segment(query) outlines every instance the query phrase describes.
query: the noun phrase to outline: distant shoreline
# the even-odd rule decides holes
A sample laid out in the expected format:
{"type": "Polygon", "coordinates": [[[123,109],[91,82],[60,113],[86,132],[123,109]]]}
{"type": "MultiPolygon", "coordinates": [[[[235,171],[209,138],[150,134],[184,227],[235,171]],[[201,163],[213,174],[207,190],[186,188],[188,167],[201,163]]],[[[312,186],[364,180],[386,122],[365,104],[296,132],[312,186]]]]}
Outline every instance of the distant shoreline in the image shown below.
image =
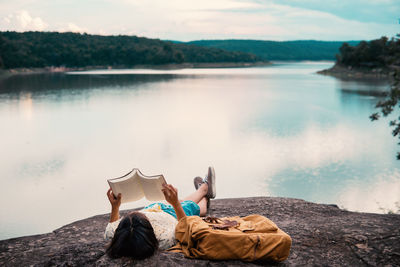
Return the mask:
{"type": "Polygon", "coordinates": [[[24,68],[6,69],[0,70],[0,77],[21,74],[28,74],[51,73],[61,73],[75,71],[81,71],[105,69],[143,69],[164,70],[168,70],[204,68],[243,68],[261,66],[266,66],[274,64],[266,60],[266,62],[253,62],[255,63],[241,62],[236,63],[234,62],[212,63],[190,63],[174,64],[152,65],[146,65],[124,66],[99,66],[77,67],[54,67],[32,68],[24,68]]]}

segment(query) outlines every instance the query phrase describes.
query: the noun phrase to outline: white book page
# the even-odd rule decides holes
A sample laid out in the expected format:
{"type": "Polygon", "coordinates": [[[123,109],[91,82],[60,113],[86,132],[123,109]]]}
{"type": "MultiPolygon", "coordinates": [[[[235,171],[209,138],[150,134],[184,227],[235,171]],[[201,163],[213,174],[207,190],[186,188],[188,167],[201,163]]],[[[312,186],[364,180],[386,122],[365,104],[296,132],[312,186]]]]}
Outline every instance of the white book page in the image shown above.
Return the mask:
{"type": "Polygon", "coordinates": [[[161,174],[160,176],[146,177],[141,177],[140,180],[143,191],[146,198],[147,199],[151,201],[156,201],[165,200],[164,194],[162,192],[162,186],[165,182],[166,183],[164,178],[161,174]]]}
{"type": "Polygon", "coordinates": [[[140,199],[144,197],[144,195],[140,180],[138,173],[136,169],[134,169],[131,173],[119,178],[109,179],[108,182],[114,194],[118,195],[120,192],[122,196],[121,203],[125,203],[135,201],[140,199]]]}

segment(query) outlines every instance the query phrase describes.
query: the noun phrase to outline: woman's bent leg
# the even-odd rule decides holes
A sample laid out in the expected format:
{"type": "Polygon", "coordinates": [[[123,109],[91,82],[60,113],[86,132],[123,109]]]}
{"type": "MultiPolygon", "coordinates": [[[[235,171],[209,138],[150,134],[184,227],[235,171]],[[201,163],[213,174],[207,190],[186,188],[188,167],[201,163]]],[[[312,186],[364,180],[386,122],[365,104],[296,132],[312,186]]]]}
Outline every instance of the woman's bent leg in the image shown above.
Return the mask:
{"type": "Polygon", "coordinates": [[[208,185],[205,183],[203,183],[195,192],[184,198],[183,197],[183,201],[188,200],[194,201],[197,204],[205,197],[208,191],[208,185]]]}
{"type": "Polygon", "coordinates": [[[200,208],[200,216],[205,216],[207,213],[207,201],[210,201],[205,197],[204,197],[199,201],[201,202],[197,203],[200,208]]]}

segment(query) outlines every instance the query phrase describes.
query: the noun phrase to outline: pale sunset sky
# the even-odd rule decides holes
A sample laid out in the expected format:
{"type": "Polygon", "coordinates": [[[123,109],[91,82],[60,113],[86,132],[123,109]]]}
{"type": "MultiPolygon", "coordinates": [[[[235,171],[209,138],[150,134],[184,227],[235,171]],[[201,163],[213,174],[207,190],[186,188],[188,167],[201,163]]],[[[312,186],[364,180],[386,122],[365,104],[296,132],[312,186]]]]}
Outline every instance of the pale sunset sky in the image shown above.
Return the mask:
{"type": "Polygon", "coordinates": [[[400,32],[400,0],[201,0],[81,0],[0,0],[0,31],[67,31],[106,35],[134,35],[152,38],[185,41],[204,39],[249,39],[272,40],[300,40],[304,39],[327,40],[366,40],[377,39],[384,35],[391,38],[400,32]]]}

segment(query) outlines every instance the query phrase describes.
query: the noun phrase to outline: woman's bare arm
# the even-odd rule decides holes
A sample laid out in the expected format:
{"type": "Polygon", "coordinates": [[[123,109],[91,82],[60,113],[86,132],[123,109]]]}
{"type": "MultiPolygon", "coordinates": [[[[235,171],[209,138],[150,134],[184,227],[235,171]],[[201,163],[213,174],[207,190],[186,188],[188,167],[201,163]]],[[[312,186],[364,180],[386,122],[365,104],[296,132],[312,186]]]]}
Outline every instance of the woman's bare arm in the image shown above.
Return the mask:
{"type": "Polygon", "coordinates": [[[179,201],[178,196],[178,192],[176,188],[169,184],[164,184],[163,187],[162,191],[165,197],[166,201],[172,205],[176,213],[177,217],[178,221],[179,220],[182,218],[186,217],[186,214],[185,214],[181,204],[179,201]]]}
{"type": "Polygon", "coordinates": [[[114,195],[111,188],[107,191],[107,196],[111,205],[111,211],[110,218],[110,222],[113,222],[118,220],[120,216],[119,215],[119,209],[121,202],[121,198],[122,198],[121,194],[117,194],[119,195],[116,197],[114,195]]]}

